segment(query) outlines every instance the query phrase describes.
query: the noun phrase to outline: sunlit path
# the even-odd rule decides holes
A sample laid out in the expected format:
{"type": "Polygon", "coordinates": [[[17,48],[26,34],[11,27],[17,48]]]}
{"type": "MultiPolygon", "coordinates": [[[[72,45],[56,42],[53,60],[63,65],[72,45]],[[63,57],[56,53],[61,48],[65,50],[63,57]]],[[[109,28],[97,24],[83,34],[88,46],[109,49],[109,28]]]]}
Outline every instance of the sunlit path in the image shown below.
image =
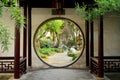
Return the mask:
{"type": "Polygon", "coordinates": [[[70,64],[72,60],[72,57],[67,56],[67,53],[63,52],[65,53],[58,53],[48,57],[48,59],[46,59],[46,62],[55,66],[60,66],[58,65],[62,66],[61,65],[65,66],[66,64],[70,64]]]}

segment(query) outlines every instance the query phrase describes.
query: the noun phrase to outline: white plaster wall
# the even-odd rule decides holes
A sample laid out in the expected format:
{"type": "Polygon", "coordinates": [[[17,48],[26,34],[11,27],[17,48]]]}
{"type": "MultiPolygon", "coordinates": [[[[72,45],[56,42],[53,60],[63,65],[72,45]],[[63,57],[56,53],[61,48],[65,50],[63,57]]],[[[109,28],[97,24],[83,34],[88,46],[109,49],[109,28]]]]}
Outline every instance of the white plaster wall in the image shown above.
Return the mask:
{"type": "MultiPolygon", "coordinates": [[[[103,27],[104,31],[104,56],[120,56],[120,41],[119,43],[120,39],[120,16],[117,16],[113,15],[115,16],[107,15],[105,16],[104,17],[104,29],[103,27]]],[[[94,42],[95,40],[94,49],[95,55],[98,55],[98,20],[95,20],[94,27],[94,42]]]]}
{"type": "MultiPolygon", "coordinates": [[[[34,35],[34,34],[37,28],[41,23],[50,18],[57,17],[59,17],[59,15],[51,15],[51,9],[49,8],[38,8],[40,9],[36,8],[33,8],[32,11],[32,40],[34,35]]],[[[75,22],[82,28],[83,32],[85,32],[85,23],[83,18],[79,16],[76,15],[75,9],[71,9],[67,8],[66,10],[65,8],[65,15],[60,15],[60,17],[64,17],[72,20],[75,22]]],[[[48,67],[48,66],[44,64],[39,60],[38,59],[40,58],[37,57],[35,52],[33,48],[33,41],[32,43],[32,53],[33,57],[31,58],[34,58],[33,63],[34,66],[35,64],[35,67],[44,68],[48,67]],[[34,63],[37,63],[41,65],[37,65],[34,63]]],[[[69,67],[75,68],[79,68],[84,66],[85,68],[85,57],[82,57],[81,57],[79,61],[78,61],[73,65],[69,67]]],[[[83,56],[85,55],[85,51],[83,54],[83,56]]]]}

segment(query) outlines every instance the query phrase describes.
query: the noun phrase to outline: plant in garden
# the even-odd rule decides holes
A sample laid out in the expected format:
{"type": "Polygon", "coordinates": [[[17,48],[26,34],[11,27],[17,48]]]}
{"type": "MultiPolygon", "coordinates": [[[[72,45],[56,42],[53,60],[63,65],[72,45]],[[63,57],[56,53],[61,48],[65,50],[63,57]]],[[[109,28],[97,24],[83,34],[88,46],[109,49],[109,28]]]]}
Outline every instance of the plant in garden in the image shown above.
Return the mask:
{"type": "Polygon", "coordinates": [[[101,15],[104,15],[110,13],[116,12],[118,16],[120,13],[120,0],[94,0],[95,3],[91,6],[91,5],[82,4],[84,5],[80,6],[77,2],[76,6],[76,10],[78,14],[80,14],[84,15],[84,17],[86,20],[95,19],[101,15]],[[88,6],[89,8],[90,9],[87,8],[88,6]]]}
{"type": "Polygon", "coordinates": [[[19,29],[20,27],[24,26],[25,20],[24,22],[24,17],[21,15],[22,13],[20,8],[19,7],[15,7],[11,6],[10,9],[11,17],[14,21],[15,20],[16,27],[19,29]]]}
{"type": "Polygon", "coordinates": [[[79,55],[80,54],[70,51],[66,54],[70,57],[72,57],[72,60],[75,60],[79,55]]]}
{"type": "Polygon", "coordinates": [[[12,39],[13,39],[11,32],[9,30],[6,25],[5,25],[1,23],[0,24],[0,42],[1,48],[3,52],[9,49],[8,48],[8,47],[10,43],[9,40],[12,39]]]}
{"type": "Polygon", "coordinates": [[[62,49],[60,48],[39,48],[38,52],[40,55],[41,57],[41,55],[44,56],[45,54],[46,57],[56,53],[61,53],[62,51],[62,49]]]}
{"type": "MultiPolygon", "coordinates": [[[[25,21],[24,22],[24,17],[21,15],[22,13],[18,3],[17,0],[0,0],[0,17],[4,16],[3,15],[4,8],[5,9],[7,9],[9,12],[11,16],[11,19],[14,20],[17,28],[20,29],[20,27],[24,25],[25,21]],[[5,8],[6,6],[7,8],[5,8]]],[[[8,50],[8,45],[10,44],[9,40],[12,39],[12,35],[11,35],[9,30],[5,24],[1,22],[0,23],[0,44],[2,51],[4,51],[8,50]]]]}
{"type": "Polygon", "coordinates": [[[36,41],[39,41],[36,43],[40,43],[40,47],[45,46],[45,45],[49,47],[54,47],[52,45],[60,44],[59,43],[60,39],[59,34],[63,33],[62,32],[62,29],[61,28],[64,22],[61,20],[52,20],[45,23],[45,24],[41,26],[36,35],[36,41]],[[47,37],[48,32],[49,34],[47,37]],[[47,40],[49,41],[44,41],[47,40]]]}
{"type": "Polygon", "coordinates": [[[40,40],[40,48],[51,48],[53,44],[53,42],[48,40],[40,40]]]}

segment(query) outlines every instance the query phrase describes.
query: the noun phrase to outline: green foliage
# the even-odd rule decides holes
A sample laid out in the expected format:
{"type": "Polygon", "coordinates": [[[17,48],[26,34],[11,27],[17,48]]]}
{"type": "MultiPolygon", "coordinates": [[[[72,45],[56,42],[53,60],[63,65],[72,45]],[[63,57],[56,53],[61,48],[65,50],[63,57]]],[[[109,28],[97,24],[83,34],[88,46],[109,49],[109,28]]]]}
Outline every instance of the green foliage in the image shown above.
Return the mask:
{"type": "Polygon", "coordinates": [[[66,54],[70,57],[72,57],[72,60],[75,60],[78,56],[78,54],[76,53],[74,53],[70,51],[66,54]]]}
{"type": "Polygon", "coordinates": [[[47,47],[45,48],[53,47],[55,44],[57,40],[59,43],[59,38],[60,40],[59,35],[60,34],[62,33],[62,27],[64,23],[64,21],[62,20],[52,20],[47,22],[43,24],[45,25],[40,26],[40,27],[35,36],[36,36],[36,39],[38,39],[40,43],[40,48],[44,48],[47,47]],[[47,37],[48,32],[49,34],[47,37]]]}
{"type": "MultiPolygon", "coordinates": [[[[24,22],[24,17],[23,16],[20,8],[19,7],[17,0],[0,0],[0,14],[1,18],[3,15],[2,15],[5,8],[3,7],[9,7],[7,8],[11,15],[11,19],[14,20],[15,20],[16,26],[18,29],[22,26],[24,25],[25,21],[24,22]]],[[[0,23],[0,45],[3,52],[8,50],[8,47],[10,43],[9,40],[13,39],[12,38],[12,36],[9,30],[4,24],[0,23]]]]}
{"type": "Polygon", "coordinates": [[[51,54],[53,54],[53,48],[40,48],[39,50],[40,54],[48,55],[49,56],[51,54]]]}
{"type": "Polygon", "coordinates": [[[2,24],[1,22],[0,25],[0,45],[3,52],[8,50],[9,44],[10,44],[9,40],[12,39],[13,39],[12,36],[11,32],[9,30],[6,25],[2,24]]]}
{"type": "Polygon", "coordinates": [[[61,50],[67,50],[69,48],[65,46],[60,47],[63,49],[61,50]]]}
{"type": "Polygon", "coordinates": [[[48,40],[41,40],[40,43],[40,48],[51,48],[53,44],[53,42],[48,40]]]}
{"type": "Polygon", "coordinates": [[[54,27],[54,31],[58,34],[60,34],[62,31],[62,29],[61,29],[64,23],[64,21],[62,20],[55,20],[53,24],[55,25],[53,25],[54,27]]]}
{"type": "Polygon", "coordinates": [[[10,9],[11,17],[14,21],[15,19],[16,25],[16,27],[19,28],[25,25],[23,24],[25,23],[23,15],[21,15],[22,13],[20,8],[19,7],[15,7],[11,6],[10,9]]]}
{"type": "Polygon", "coordinates": [[[46,23],[46,25],[47,29],[51,31],[52,32],[56,32],[54,33],[60,34],[62,29],[61,28],[64,22],[61,20],[53,20],[46,23]]]}
{"type": "Polygon", "coordinates": [[[86,12],[87,5],[84,4],[84,2],[82,6],[78,5],[80,4],[78,3],[74,5],[76,5],[75,9],[76,7],[76,13],[79,15],[84,15],[88,12],[86,12]]]}
{"type": "Polygon", "coordinates": [[[23,16],[21,11],[22,11],[19,6],[17,0],[1,0],[0,3],[0,16],[2,16],[2,14],[4,7],[10,7],[8,9],[11,15],[11,19],[14,20],[15,20],[16,24],[16,27],[19,28],[24,25],[25,22],[24,17],[25,16],[23,16]]]}
{"type": "Polygon", "coordinates": [[[120,11],[120,0],[94,0],[95,2],[95,3],[92,7],[94,8],[87,9],[86,5],[87,6],[91,7],[88,5],[83,4],[81,7],[79,4],[76,4],[76,10],[78,14],[82,14],[86,15],[84,16],[86,20],[95,19],[99,16],[102,15],[113,12],[117,12],[119,15],[120,11]],[[97,6],[99,7],[96,7],[97,6]]]}
{"type": "Polygon", "coordinates": [[[2,16],[3,12],[3,4],[0,0],[0,16],[2,16]]]}
{"type": "Polygon", "coordinates": [[[48,56],[41,53],[38,55],[42,58],[47,58],[48,56]]]}
{"type": "Polygon", "coordinates": [[[39,51],[40,55],[43,55],[41,56],[45,55],[49,56],[53,54],[58,53],[62,51],[62,49],[58,48],[39,48],[39,51]]]}
{"type": "Polygon", "coordinates": [[[40,38],[45,37],[46,33],[49,32],[52,34],[55,34],[56,37],[58,37],[56,36],[62,32],[62,29],[61,28],[64,22],[61,20],[52,20],[45,23],[45,24],[41,26],[36,35],[37,38],[40,38]]]}
{"type": "Polygon", "coordinates": [[[19,6],[17,0],[13,0],[11,1],[10,10],[9,8],[11,15],[11,17],[14,21],[15,19],[16,27],[19,28],[21,27],[24,26],[25,20],[24,21],[24,16],[22,15],[22,11],[19,6]]]}
{"type": "Polygon", "coordinates": [[[67,44],[68,47],[69,45],[69,48],[73,46],[75,43],[75,38],[71,39],[70,39],[67,44]]]}

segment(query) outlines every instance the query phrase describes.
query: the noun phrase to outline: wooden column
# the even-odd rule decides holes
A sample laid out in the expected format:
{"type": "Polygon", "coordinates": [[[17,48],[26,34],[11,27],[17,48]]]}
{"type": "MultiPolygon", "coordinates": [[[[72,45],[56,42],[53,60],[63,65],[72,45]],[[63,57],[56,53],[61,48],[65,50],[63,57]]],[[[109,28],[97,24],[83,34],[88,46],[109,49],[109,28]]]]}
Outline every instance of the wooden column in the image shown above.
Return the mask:
{"type": "Polygon", "coordinates": [[[94,24],[92,20],[90,22],[90,57],[94,57],[94,24]]]}
{"type": "Polygon", "coordinates": [[[87,19],[85,22],[86,35],[86,66],[89,66],[89,21],[87,19]]]}
{"type": "MultiPolygon", "coordinates": [[[[15,79],[19,79],[20,77],[20,29],[16,27],[15,28],[15,38],[14,42],[15,40],[14,47],[14,77],[15,79]]],[[[19,0],[17,0],[18,2],[19,3],[19,0]]],[[[19,4],[19,5],[20,5],[21,4],[19,4]]]]}
{"type": "Polygon", "coordinates": [[[14,48],[15,46],[14,51],[14,58],[15,56],[14,61],[14,78],[17,79],[20,77],[20,72],[19,74],[20,68],[19,66],[20,62],[20,30],[19,29],[15,27],[15,44],[14,48]]]}
{"type": "Polygon", "coordinates": [[[25,59],[27,52],[27,3],[25,1],[24,5],[24,9],[23,7],[24,11],[25,22],[23,30],[23,56],[25,59]]]}
{"type": "Polygon", "coordinates": [[[104,67],[103,60],[103,53],[104,55],[103,48],[103,16],[100,16],[100,19],[98,31],[98,76],[99,78],[103,78],[104,76],[104,72],[103,65],[104,67]]]}
{"type": "Polygon", "coordinates": [[[31,50],[32,52],[31,43],[31,6],[28,6],[28,66],[32,66],[32,59],[31,50]]]}
{"type": "MultiPolygon", "coordinates": [[[[25,20],[25,23],[23,29],[23,58],[26,58],[26,61],[27,64],[27,60],[26,56],[27,58],[27,2],[25,0],[23,8],[25,20]]],[[[25,71],[27,69],[27,65],[26,63],[25,65],[25,71]]]]}
{"type": "Polygon", "coordinates": [[[90,22],[90,68],[92,71],[92,63],[91,58],[94,57],[94,24],[92,19],[90,22]]]}

